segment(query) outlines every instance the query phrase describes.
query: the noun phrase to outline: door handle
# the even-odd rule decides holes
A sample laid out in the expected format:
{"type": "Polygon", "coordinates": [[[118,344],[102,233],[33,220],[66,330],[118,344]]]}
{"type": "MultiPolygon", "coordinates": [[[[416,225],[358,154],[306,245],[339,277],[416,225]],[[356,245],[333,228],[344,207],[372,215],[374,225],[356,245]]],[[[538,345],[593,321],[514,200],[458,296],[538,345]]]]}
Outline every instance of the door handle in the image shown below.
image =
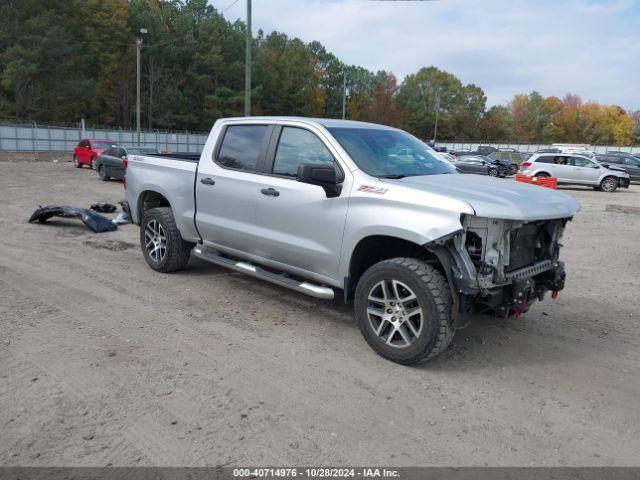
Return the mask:
{"type": "Polygon", "coordinates": [[[260,190],[263,195],[272,196],[276,197],[280,195],[280,192],[273,188],[264,188],[260,190]]]}
{"type": "Polygon", "coordinates": [[[209,178],[203,178],[202,180],[201,178],[201,183],[205,185],[215,185],[215,181],[213,179],[209,178]]]}

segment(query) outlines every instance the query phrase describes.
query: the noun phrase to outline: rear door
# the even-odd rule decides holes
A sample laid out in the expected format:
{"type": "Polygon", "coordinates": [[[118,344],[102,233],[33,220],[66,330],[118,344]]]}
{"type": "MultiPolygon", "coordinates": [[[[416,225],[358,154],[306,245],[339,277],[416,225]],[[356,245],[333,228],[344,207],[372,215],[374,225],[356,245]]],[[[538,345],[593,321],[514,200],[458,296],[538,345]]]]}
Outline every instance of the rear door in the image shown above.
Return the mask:
{"type": "Polygon", "coordinates": [[[260,195],[257,205],[257,222],[262,240],[258,252],[260,256],[306,273],[321,280],[324,276],[337,281],[340,255],[348,204],[351,176],[346,168],[340,166],[337,160],[337,153],[324,137],[324,133],[311,127],[285,124],[277,127],[273,135],[267,158],[267,170],[270,174],[261,178],[260,195]],[[323,187],[297,182],[296,177],[299,165],[309,163],[334,165],[342,182],[342,193],[337,197],[328,199],[323,187]]]}
{"type": "Polygon", "coordinates": [[[262,174],[265,156],[273,125],[258,122],[254,124],[231,124],[223,128],[213,154],[212,158],[202,159],[199,164],[195,187],[197,204],[196,225],[205,245],[243,256],[253,254],[260,249],[263,241],[262,232],[256,221],[256,205],[263,183],[262,174]]]}
{"type": "Polygon", "coordinates": [[[89,151],[89,144],[88,140],[81,140],[78,145],[74,150],[75,155],[80,163],[88,163],[89,159],[88,153],[89,151]]]}
{"type": "Polygon", "coordinates": [[[565,155],[556,155],[554,157],[553,164],[550,164],[552,172],[551,174],[555,177],[560,181],[564,183],[573,183],[575,175],[574,168],[570,163],[570,157],[565,155]]]}

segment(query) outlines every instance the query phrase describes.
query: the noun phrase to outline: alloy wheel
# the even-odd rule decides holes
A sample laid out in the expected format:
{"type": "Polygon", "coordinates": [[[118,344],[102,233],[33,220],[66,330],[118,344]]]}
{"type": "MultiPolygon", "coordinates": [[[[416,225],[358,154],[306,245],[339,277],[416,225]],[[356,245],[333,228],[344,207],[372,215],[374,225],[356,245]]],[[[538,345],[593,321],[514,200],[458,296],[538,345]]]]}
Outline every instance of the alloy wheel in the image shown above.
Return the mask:
{"type": "Polygon", "coordinates": [[[367,317],[374,334],[390,347],[403,348],[410,346],[421,334],[424,323],[424,317],[422,308],[419,303],[416,294],[405,284],[399,281],[391,279],[378,282],[373,286],[368,295],[367,310],[367,317]]]}
{"type": "Polygon", "coordinates": [[[616,184],[615,180],[611,178],[607,178],[603,180],[601,187],[602,190],[606,192],[610,192],[614,190],[615,190],[616,184]]]}
{"type": "Polygon", "coordinates": [[[167,250],[167,240],[164,228],[157,220],[150,220],[145,227],[145,248],[146,248],[150,258],[157,263],[161,263],[166,256],[167,250]]]}

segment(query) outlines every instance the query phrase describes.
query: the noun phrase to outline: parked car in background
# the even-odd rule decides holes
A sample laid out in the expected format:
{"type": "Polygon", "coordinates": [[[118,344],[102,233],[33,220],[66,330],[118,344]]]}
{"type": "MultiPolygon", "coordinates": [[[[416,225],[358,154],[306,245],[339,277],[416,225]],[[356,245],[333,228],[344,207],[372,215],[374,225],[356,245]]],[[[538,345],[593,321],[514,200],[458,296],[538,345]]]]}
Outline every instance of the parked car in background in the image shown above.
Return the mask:
{"type": "Polygon", "coordinates": [[[116,144],[116,142],[110,139],[81,139],[73,151],[73,160],[75,168],[82,168],[84,164],[93,168],[93,161],[102,153],[116,144]]]}
{"type": "Polygon", "coordinates": [[[159,153],[158,149],[143,147],[131,147],[113,146],[105,151],[94,160],[94,169],[96,169],[101,180],[106,181],[110,179],[116,179],[121,180],[123,177],[123,160],[127,158],[127,155],[136,154],[150,155],[159,153]]]}
{"type": "Polygon", "coordinates": [[[626,171],[629,175],[631,182],[640,182],[640,158],[628,153],[620,152],[608,152],[604,155],[596,155],[595,160],[601,164],[606,165],[614,165],[622,170],[626,171]]]}
{"type": "Polygon", "coordinates": [[[567,154],[542,153],[533,155],[530,159],[522,163],[522,173],[531,177],[556,177],[559,184],[581,185],[590,186],[597,190],[608,192],[613,192],[619,187],[628,188],[630,182],[629,175],[621,169],[611,166],[602,165],[586,156],[567,154]]]}
{"type": "Polygon", "coordinates": [[[502,149],[492,153],[489,156],[491,159],[504,161],[509,163],[511,172],[515,174],[518,171],[523,160],[523,155],[519,152],[512,149],[502,149]]]}
{"type": "Polygon", "coordinates": [[[470,173],[482,175],[487,175],[495,177],[504,177],[510,174],[510,167],[509,163],[498,160],[494,160],[489,157],[477,155],[461,155],[453,162],[454,166],[464,173],[470,173]]]}
{"type": "Polygon", "coordinates": [[[494,147],[484,145],[480,145],[476,150],[476,153],[480,155],[487,156],[494,152],[498,151],[498,149],[494,147]]]}

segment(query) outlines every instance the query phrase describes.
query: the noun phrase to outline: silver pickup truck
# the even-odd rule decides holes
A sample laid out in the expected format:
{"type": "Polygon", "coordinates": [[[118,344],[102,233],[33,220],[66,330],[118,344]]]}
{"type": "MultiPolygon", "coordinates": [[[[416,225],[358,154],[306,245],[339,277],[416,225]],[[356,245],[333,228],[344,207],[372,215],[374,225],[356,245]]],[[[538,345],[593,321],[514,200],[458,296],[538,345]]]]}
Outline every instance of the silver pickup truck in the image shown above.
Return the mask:
{"type": "Polygon", "coordinates": [[[475,314],[518,315],[550,291],[554,297],[564,286],[565,270],[558,258],[563,230],[580,206],[572,197],[548,189],[495,178],[458,174],[450,164],[438,159],[427,145],[404,131],[375,124],[338,120],[278,117],[224,118],[215,123],[201,155],[129,155],[125,167],[126,207],[134,223],[139,224],[142,251],[150,268],[165,273],[185,268],[192,253],[202,259],[321,299],[332,299],[340,290],[345,301],[353,300],[356,320],[367,342],[379,355],[402,364],[415,364],[433,358],[448,346],[455,330],[466,325],[475,314]]]}

